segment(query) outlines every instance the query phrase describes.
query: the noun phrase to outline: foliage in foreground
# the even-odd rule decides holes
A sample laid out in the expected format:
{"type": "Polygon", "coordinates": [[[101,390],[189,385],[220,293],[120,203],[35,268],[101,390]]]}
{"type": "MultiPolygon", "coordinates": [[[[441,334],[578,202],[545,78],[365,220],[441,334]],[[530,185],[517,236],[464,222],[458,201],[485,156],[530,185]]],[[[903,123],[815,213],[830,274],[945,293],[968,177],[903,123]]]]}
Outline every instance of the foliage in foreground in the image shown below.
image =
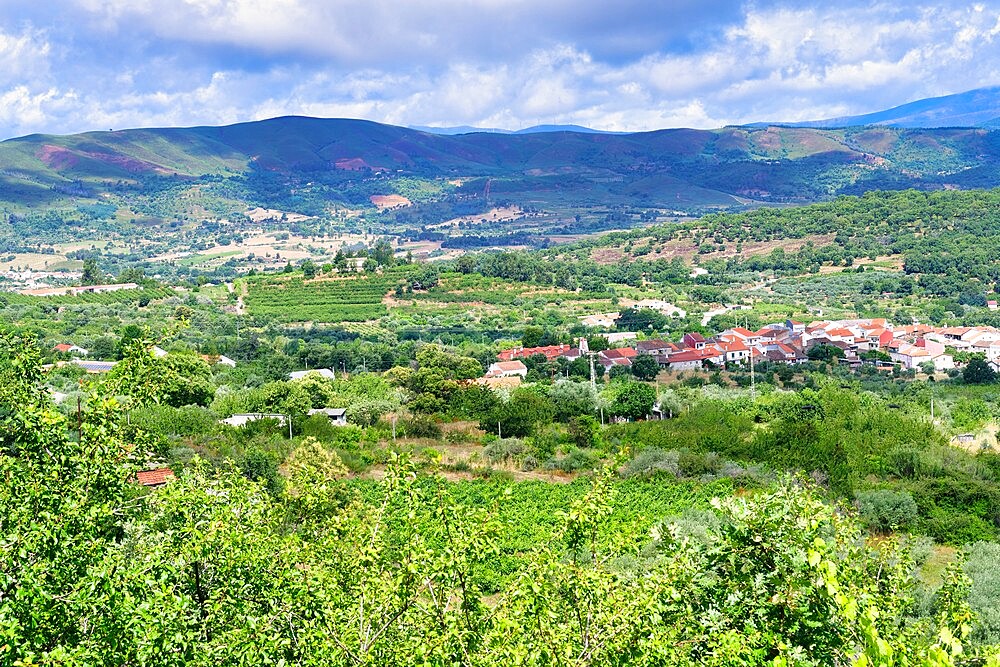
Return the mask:
{"type": "Polygon", "coordinates": [[[456,502],[439,479],[421,483],[405,461],[393,465],[374,493],[363,498],[339,480],[345,472],[337,457],[313,441],[304,441],[288,459],[285,493],[272,493],[234,471],[213,474],[196,464],[164,488],[145,495],[128,482],[142,454],[142,437],[117,420],[114,402],[96,398],[76,441],[39,386],[37,354],[20,341],[0,340],[0,551],[0,664],[103,665],[687,665],[970,665],[961,645],[975,623],[966,603],[967,581],[958,570],[949,571],[934,604],[934,616],[916,620],[911,557],[904,545],[889,541],[871,548],[855,518],[823,503],[811,487],[789,480],[771,493],[716,501],[713,527],[694,535],[668,519],[638,549],[605,534],[616,512],[611,469],[595,479],[589,492],[560,511],[558,539],[542,547],[507,589],[488,597],[476,577],[477,566],[496,555],[498,521],[485,510],[456,502]]]}

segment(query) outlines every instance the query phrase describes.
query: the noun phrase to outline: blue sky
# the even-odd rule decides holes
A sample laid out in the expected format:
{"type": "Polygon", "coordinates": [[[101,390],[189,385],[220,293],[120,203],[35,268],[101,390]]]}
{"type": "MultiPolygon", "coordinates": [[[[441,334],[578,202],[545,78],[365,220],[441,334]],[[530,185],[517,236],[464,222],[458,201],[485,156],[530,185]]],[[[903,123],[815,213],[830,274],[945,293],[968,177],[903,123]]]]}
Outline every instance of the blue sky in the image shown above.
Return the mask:
{"type": "Polygon", "coordinates": [[[0,139],[35,132],[67,133],[93,129],[233,123],[289,114],[365,118],[402,125],[470,125],[516,129],[542,123],[575,123],[602,129],[630,131],[684,126],[704,128],[763,120],[796,121],[870,112],[918,99],[1000,84],[1000,2],[877,3],[863,2],[739,2],[700,0],[85,0],[1,0],[0,5],[0,139]]]}

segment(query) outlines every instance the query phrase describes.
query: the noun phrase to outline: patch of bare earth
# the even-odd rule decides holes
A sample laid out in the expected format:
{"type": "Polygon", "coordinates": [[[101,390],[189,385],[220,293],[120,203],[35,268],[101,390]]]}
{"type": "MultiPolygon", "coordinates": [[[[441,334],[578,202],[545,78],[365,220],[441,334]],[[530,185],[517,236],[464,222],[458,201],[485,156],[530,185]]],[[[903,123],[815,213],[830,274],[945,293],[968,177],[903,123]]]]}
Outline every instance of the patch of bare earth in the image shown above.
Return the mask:
{"type": "Polygon", "coordinates": [[[611,265],[621,262],[626,256],[625,252],[616,248],[597,248],[591,252],[591,259],[596,263],[600,265],[611,265]]]}
{"type": "Polygon", "coordinates": [[[373,195],[368,199],[380,210],[391,209],[391,208],[411,206],[412,202],[407,198],[400,195],[393,194],[391,195],[373,195]]]}

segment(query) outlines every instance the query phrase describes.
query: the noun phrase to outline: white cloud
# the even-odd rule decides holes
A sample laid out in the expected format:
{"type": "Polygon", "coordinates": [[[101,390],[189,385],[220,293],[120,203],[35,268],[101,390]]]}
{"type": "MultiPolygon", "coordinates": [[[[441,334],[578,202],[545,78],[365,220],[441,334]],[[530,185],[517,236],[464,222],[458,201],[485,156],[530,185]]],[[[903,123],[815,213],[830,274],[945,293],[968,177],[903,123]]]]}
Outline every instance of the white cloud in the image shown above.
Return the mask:
{"type": "Polygon", "coordinates": [[[69,19],[56,19],[25,0],[8,0],[37,20],[11,29],[0,9],[0,135],[132,126],[218,124],[290,114],[359,117],[398,124],[471,125],[518,128],[539,123],[576,123],[614,130],[642,130],[673,126],[708,127],[762,120],[801,120],[867,112],[920,98],[1000,83],[1000,13],[997,2],[932,6],[805,4],[771,6],[760,1],[735,14],[722,11],[734,2],[704,3],[680,0],[660,9],[665,26],[648,26],[652,3],[624,0],[618,13],[593,0],[439,0],[371,0],[362,7],[351,0],[174,0],[167,9],[159,0],[61,0],[69,19]],[[625,57],[628,49],[605,53],[634,33],[638,42],[659,44],[625,57]],[[670,46],[671,37],[697,35],[679,46],[670,46]],[[717,8],[723,18],[713,22],[704,18],[717,8]]]}

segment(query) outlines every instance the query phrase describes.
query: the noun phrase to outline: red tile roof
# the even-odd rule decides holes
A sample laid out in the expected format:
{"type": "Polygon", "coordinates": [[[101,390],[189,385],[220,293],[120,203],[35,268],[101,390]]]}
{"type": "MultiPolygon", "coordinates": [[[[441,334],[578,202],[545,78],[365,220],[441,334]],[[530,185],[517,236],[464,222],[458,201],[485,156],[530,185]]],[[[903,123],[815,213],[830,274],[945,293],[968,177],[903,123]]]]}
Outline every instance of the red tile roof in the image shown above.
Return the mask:
{"type": "Polygon", "coordinates": [[[542,354],[549,360],[556,358],[568,352],[573,349],[570,345],[564,344],[559,345],[538,347],[532,348],[517,348],[502,351],[498,354],[498,358],[503,361],[508,361],[519,358],[527,358],[537,354],[542,354]]]}
{"type": "Polygon", "coordinates": [[[139,471],[136,475],[136,479],[139,484],[145,486],[150,487],[163,485],[168,481],[176,477],[170,468],[164,467],[151,470],[139,471]]]}
{"type": "Polygon", "coordinates": [[[516,361],[504,361],[494,364],[498,369],[506,371],[516,371],[527,370],[527,368],[523,362],[518,360],[516,361]]]}
{"type": "Polygon", "coordinates": [[[75,346],[72,344],[56,344],[53,349],[59,352],[68,352],[75,346]]]}

